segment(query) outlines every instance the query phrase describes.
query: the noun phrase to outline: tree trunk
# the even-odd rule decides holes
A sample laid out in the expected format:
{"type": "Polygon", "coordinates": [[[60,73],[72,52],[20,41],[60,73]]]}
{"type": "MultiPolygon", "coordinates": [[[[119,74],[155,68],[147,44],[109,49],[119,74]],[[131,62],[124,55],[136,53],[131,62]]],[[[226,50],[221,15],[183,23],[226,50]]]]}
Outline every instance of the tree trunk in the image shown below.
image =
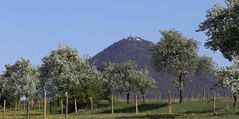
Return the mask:
{"type": "Polygon", "coordinates": [[[112,114],[114,114],[114,95],[112,94],[111,98],[112,110],[112,114]]]}
{"type": "Polygon", "coordinates": [[[220,97],[220,93],[218,91],[217,95],[217,99],[221,98],[220,97]]]}
{"type": "Polygon", "coordinates": [[[48,110],[50,110],[50,114],[52,114],[52,101],[50,99],[49,106],[50,109],[48,110]]]}
{"type": "Polygon", "coordinates": [[[20,100],[18,100],[17,109],[17,111],[20,111],[20,100]]]}
{"type": "Polygon", "coordinates": [[[145,94],[143,94],[143,103],[145,103],[145,94]]]}
{"type": "Polygon", "coordinates": [[[138,114],[138,98],[136,94],[135,97],[135,102],[136,110],[136,114],[138,114]]]}
{"type": "Polygon", "coordinates": [[[182,103],[183,101],[183,93],[184,83],[182,77],[182,73],[179,78],[179,93],[180,97],[179,95],[180,100],[179,98],[179,103],[182,103]]]}
{"type": "Polygon", "coordinates": [[[34,109],[34,100],[32,98],[31,103],[31,108],[34,109]]]}
{"type": "Polygon", "coordinates": [[[26,101],[24,99],[23,104],[24,108],[23,106],[24,110],[25,112],[25,109],[26,101]]]}
{"type": "Polygon", "coordinates": [[[127,104],[129,104],[129,98],[130,94],[128,92],[127,94],[127,104]]]}
{"type": "Polygon", "coordinates": [[[206,92],[207,91],[203,90],[203,99],[205,102],[206,98],[206,92]]]}
{"type": "Polygon", "coordinates": [[[236,108],[237,98],[237,97],[234,93],[233,95],[233,108],[236,108]]]}
{"type": "Polygon", "coordinates": [[[38,101],[38,111],[40,114],[40,103],[41,103],[39,98],[38,101]]]}
{"type": "Polygon", "coordinates": [[[183,101],[183,96],[182,93],[183,95],[183,90],[181,88],[180,90],[180,96],[179,103],[182,103],[183,101]]]}
{"type": "Polygon", "coordinates": [[[75,106],[75,114],[79,113],[78,112],[77,106],[77,102],[76,98],[74,98],[75,106]]]}

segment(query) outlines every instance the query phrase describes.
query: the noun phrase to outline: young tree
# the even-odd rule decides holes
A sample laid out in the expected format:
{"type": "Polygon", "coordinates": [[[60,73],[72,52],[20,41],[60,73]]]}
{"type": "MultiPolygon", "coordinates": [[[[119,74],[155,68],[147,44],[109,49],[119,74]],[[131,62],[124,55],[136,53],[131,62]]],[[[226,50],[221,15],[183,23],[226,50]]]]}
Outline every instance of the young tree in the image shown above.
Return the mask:
{"type": "Polygon", "coordinates": [[[205,33],[208,37],[207,41],[205,44],[206,47],[214,51],[218,51],[222,52],[223,56],[230,61],[233,60],[233,57],[238,57],[239,53],[239,46],[238,48],[239,42],[239,19],[238,21],[239,13],[239,1],[237,0],[225,0],[226,6],[227,7],[223,7],[218,4],[214,5],[211,9],[207,11],[206,20],[202,22],[199,26],[199,30],[196,31],[204,31],[205,33]]]}
{"type": "Polygon", "coordinates": [[[196,70],[197,64],[198,59],[197,61],[198,56],[197,54],[198,42],[191,38],[187,38],[183,36],[180,32],[173,29],[171,30],[160,31],[162,35],[161,39],[153,49],[153,52],[152,63],[155,69],[158,71],[164,70],[168,72],[178,78],[179,79],[174,81],[176,85],[179,90],[180,96],[180,98],[179,102],[181,103],[183,100],[183,90],[185,81],[191,78],[194,74],[196,70]]]}
{"type": "MultiPolygon", "coordinates": [[[[39,81],[38,78],[38,69],[33,66],[32,65],[29,60],[22,59],[17,61],[16,62],[16,63],[12,65],[6,65],[6,70],[3,76],[4,78],[4,82],[2,86],[2,91],[9,96],[4,96],[7,97],[11,100],[15,101],[15,109],[16,107],[16,102],[20,97],[25,96],[27,99],[27,104],[29,105],[29,101],[31,99],[33,99],[37,92],[37,86],[39,81]]],[[[29,106],[28,106],[27,105],[27,111],[29,115],[29,106]]]]}
{"type": "Polygon", "coordinates": [[[77,67],[81,61],[77,50],[69,47],[70,46],[59,46],[58,49],[54,50],[51,51],[49,55],[48,55],[42,59],[43,64],[42,65],[40,68],[40,73],[42,90],[44,87],[48,92],[48,94],[51,93],[53,97],[64,97],[65,92],[67,92],[68,91],[71,84],[75,84],[80,82],[78,80],[80,76],[77,67]]]}
{"type": "Polygon", "coordinates": [[[117,72],[116,77],[118,77],[119,83],[121,85],[117,85],[119,86],[119,90],[123,91],[121,92],[126,92],[127,94],[127,103],[129,103],[129,100],[130,92],[131,94],[134,90],[136,85],[133,85],[136,83],[134,83],[136,79],[134,76],[135,75],[134,71],[135,72],[137,66],[136,65],[133,61],[130,60],[122,64],[119,64],[117,68],[117,72]]]}
{"type": "Polygon", "coordinates": [[[136,70],[137,66],[133,61],[127,61],[127,62],[120,64],[107,63],[103,68],[103,73],[105,81],[105,85],[104,88],[109,91],[105,91],[108,92],[111,94],[113,94],[117,92],[126,92],[127,94],[127,103],[129,103],[129,94],[131,93],[135,93],[139,92],[143,94],[145,93],[145,89],[155,87],[156,85],[156,83],[154,79],[148,76],[148,72],[147,70],[143,70],[139,71],[136,70]]]}
{"type": "MultiPolygon", "coordinates": [[[[94,99],[98,98],[100,94],[101,88],[101,74],[94,66],[90,64],[87,58],[81,58],[79,55],[77,50],[68,46],[59,46],[58,49],[54,50],[51,51],[50,54],[42,59],[43,63],[41,67],[40,66],[41,76],[40,74],[41,80],[41,85],[42,89],[44,88],[48,91],[48,95],[50,92],[50,96],[54,97],[58,99],[64,97],[65,92],[68,92],[70,101],[72,98],[75,100],[80,97],[82,102],[82,103],[86,104],[87,101],[88,103],[88,98],[90,97],[94,97],[94,99]]],[[[70,108],[69,111],[71,111],[70,108]]]]}
{"type": "Polygon", "coordinates": [[[104,92],[107,96],[109,95],[113,95],[118,92],[122,91],[122,89],[120,89],[120,83],[118,79],[119,78],[118,75],[117,64],[112,63],[110,62],[106,62],[108,63],[104,63],[103,67],[101,69],[103,76],[103,85],[104,89],[103,87],[104,92]]]}
{"type": "Polygon", "coordinates": [[[6,65],[6,70],[3,76],[5,81],[5,85],[2,88],[3,92],[4,91],[10,92],[7,94],[13,98],[18,99],[22,96],[26,96],[28,98],[33,98],[37,91],[36,87],[38,83],[38,73],[37,68],[33,67],[29,60],[22,59],[17,61],[16,62],[16,63],[12,65],[6,65]],[[12,95],[9,95],[10,94],[12,95]]]}
{"type": "Polygon", "coordinates": [[[202,56],[199,56],[198,59],[196,70],[196,71],[195,75],[199,77],[201,79],[205,79],[205,80],[210,78],[215,75],[216,71],[216,65],[212,58],[208,56],[204,56],[206,55],[202,56]]]}
{"type": "Polygon", "coordinates": [[[234,64],[228,67],[224,68],[223,67],[219,68],[217,72],[217,76],[218,84],[223,87],[227,89],[232,93],[233,97],[233,106],[235,109],[237,101],[237,96],[239,93],[239,62],[238,60],[234,60],[234,64]]]}
{"type": "Polygon", "coordinates": [[[157,84],[154,78],[150,77],[148,73],[148,70],[147,69],[143,69],[145,70],[137,71],[133,74],[135,74],[136,82],[134,83],[135,87],[136,87],[135,92],[140,92],[143,96],[143,104],[145,101],[145,90],[149,88],[153,88],[157,86],[157,84]]]}

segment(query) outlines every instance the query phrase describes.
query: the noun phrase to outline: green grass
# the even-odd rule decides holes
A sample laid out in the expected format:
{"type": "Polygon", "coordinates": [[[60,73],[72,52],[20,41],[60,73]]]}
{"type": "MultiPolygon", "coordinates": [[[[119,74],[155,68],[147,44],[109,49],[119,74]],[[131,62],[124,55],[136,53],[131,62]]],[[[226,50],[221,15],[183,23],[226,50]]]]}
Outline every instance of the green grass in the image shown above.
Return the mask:
{"type": "MultiPolygon", "coordinates": [[[[148,101],[145,103],[139,103],[139,114],[135,114],[135,107],[133,102],[129,104],[127,104],[124,102],[119,102],[115,104],[115,113],[113,116],[111,113],[111,105],[100,105],[100,108],[96,108],[93,114],[87,109],[81,109],[77,115],[73,114],[68,114],[68,119],[102,119],[121,118],[119,119],[126,118],[132,118],[130,119],[137,118],[147,119],[168,118],[182,118],[180,119],[189,118],[209,118],[216,119],[220,118],[224,119],[232,119],[239,118],[239,116],[238,109],[233,109],[232,106],[232,101],[228,98],[222,98],[216,101],[216,109],[217,115],[213,115],[213,101],[211,100],[188,100],[180,104],[175,100],[173,103],[172,108],[173,114],[169,115],[168,112],[168,106],[166,101],[165,100],[157,101],[148,101]]],[[[48,106],[48,111],[47,118],[50,119],[59,119],[63,118],[61,114],[56,113],[60,111],[60,107],[53,107],[52,109],[54,114],[49,115],[49,108],[48,106]]],[[[38,108],[36,105],[35,109],[31,109],[30,114],[30,118],[33,119],[42,119],[43,117],[42,113],[38,113],[38,108]]],[[[11,109],[7,109],[5,119],[14,119],[14,111],[11,109]]],[[[24,119],[26,118],[25,111],[22,110],[23,108],[21,107],[21,111],[19,111],[17,115],[17,119],[24,119]]],[[[0,118],[2,118],[2,115],[0,115],[0,118]]]]}

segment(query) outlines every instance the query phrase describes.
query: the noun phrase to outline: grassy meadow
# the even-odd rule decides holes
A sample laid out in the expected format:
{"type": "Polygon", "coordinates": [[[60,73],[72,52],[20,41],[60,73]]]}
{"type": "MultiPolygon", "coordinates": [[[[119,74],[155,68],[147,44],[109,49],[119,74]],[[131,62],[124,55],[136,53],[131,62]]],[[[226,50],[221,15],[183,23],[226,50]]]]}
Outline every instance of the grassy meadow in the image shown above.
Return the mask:
{"type": "MultiPolygon", "coordinates": [[[[206,100],[200,99],[186,100],[181,104],[176,101],[178,100],[173,100],[172,109],[172,114],[168,114],[168,105],[166,100],[161,100],[157,101],[151,100],[147,100],[145,103],[139,102],[139,114],[135,114],[135,109],[134,102],[127,104],[124,102],[119,102],[115,103],[115,114],[111,114],[111,104],[101,104],[96,107],[93,113],[88,109],[80,109],[78,113],[79,114],[71,113],[68,115],[68,119],[112,119],[110,118],[117,119],[135,119],[139,118],[146,119],[171,118],[177,118],[181,119],[188,118],[200,118],[205,119],[203,118],[216,119],[220,118],[223,119],[234,119],[239,118],[239,114],[237,109],[232,108],[232,100],[229,98],[220,98],[216,100],[216,110],[217,114],[214,116],[213,109],[213,100],[211,99],[206,100]]],[[[54,106],[52,108],[51,115],[49,111],[50,108],[48,104],[47,111],[47,119],[59,119],[64,118],[64,114],[62,116],[60,107],[54,106]]],[[[41,108],[40,113],[36,104],[33,109],[30,105],[30,119],[43,119],[43,108],[41,108]]],[[[4,119],[14,119],[14,108],[7,108],[4,119]]],[[[16,119],[26,119],[26,111],[23,109],[22,105],[17,113],[16,119]]],[[[1,110],[2,114],[0,117],[3,118],[3,110],[1,110]]]]}

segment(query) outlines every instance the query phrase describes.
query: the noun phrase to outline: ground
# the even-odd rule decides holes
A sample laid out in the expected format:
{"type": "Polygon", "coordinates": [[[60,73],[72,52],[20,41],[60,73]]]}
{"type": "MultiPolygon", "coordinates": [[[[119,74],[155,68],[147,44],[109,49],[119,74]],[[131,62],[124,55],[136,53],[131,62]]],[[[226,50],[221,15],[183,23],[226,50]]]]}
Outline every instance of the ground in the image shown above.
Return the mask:
{"type": "MultiPolygon", "coordinates": [[[[139,105],[139,114],[135,114],[135,110],[134,103],[127,104],[124,102],[117,102],[115,105],[115,114],[111,114],[111,104],[106,105],[102,105],[95,109],[94,113],[91,113],[89,109],[81,109],[78,114],[72,113],[68,115],[68,119],[112,119],[110,118],[119,119],[128,119],[126,118],[135,119],[139,118],[143,119],[147,119],[170,118],[177,118],[182,119],[186,118],[191,119],[191,118],[200,119],[206,119],[204,118],[213,119],[239,119],[239,112],[237,108],[232,108],[232,102],[231,98],[220,98],[216,100],[216,109],[217,115],[213,115],[213,100],[211,99],[206,100],[200,99],[187,100],[180,104],[175,100],[173,101],[172,108],[173,113],[168,115],[168,106],[166,100],[157,100],[159,101],[148,100],[144,103],[140,102],[139,105]]],[[[31,109],[30,114],[30,119],[43,119],[42,110],[39,113],[37,106],[35,109],[31,109]]],[[[6,111],[5,119],[14,119],[14,109],[8,108],[6,111]]],[[[60,114],[51,114],[47,113],[47,119],[60,119],[65,117],[60,114]]],[[[26,119],[26,111],[20,109],[17,114],[17,119],[26,119]]],[[[59,107],[54,107],[52,112],[55,113],[59,112],[59,107]]],[[[1,114],[0,118],[4,117],[1,114]]],[[[48,109],[49,112],[49,106],[48,109]]]]}

